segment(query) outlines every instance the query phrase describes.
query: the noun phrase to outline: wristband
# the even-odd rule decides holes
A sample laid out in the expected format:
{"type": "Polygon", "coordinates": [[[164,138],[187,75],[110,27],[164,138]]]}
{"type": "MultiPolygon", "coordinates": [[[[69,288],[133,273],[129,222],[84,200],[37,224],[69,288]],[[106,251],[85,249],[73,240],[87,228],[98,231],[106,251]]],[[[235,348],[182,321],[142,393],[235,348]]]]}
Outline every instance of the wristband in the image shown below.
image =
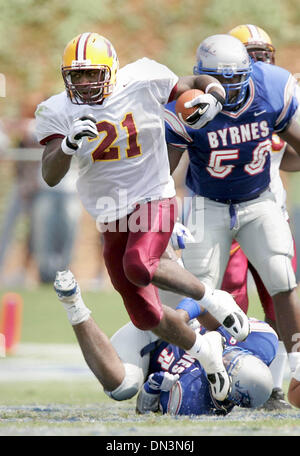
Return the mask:
{"type": "Polygon", "coordinates": [[[70,143],[67,136],[63,139],[63,140],[61,144],[61,149],[66,155],[70,155],[71,156],[75,154],[78,148],[78,146],[74,146],[76,145],[70,143]]]}
{"type": "Polygon", "coordinates": [[[179,309],[184,310],[188,313],[189,317],[190,321],[191,320],[198,317],[198,316],[202,315],[207,312],[206,311],[202,311],[198,302],[191,298],[185,298],[177,305],[176,309],[179,309]]]}
{"type": "Polygon", "coordinates": [[[209,93],[209,90],[213,87],[215,87],[221,89],[223,91],[223,95],[225,99],[226,93],[224,87],[220,84],[215,82],[211,82],[213,83],[208,84],[205,90],[205,93],[209,93]]]}
{"type": "Polygon", "coordinates": [[[225,103],[225,98],[217,92],[216,91],[212,91],[211,93],[210,91],[210,95],[211,95],[216,98],[216,99],[222,106],[222,108],[225,103]]]}

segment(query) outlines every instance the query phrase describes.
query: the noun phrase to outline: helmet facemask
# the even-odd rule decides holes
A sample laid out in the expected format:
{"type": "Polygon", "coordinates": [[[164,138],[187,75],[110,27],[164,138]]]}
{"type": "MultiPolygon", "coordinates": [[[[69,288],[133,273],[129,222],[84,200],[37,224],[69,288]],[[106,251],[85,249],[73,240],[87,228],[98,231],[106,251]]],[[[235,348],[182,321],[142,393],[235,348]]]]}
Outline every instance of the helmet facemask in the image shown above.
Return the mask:
{"type": "Polygon", "coordinates": [[[97,104],[102,102],[104,98],[112,92],[113,86],[111,83],[111,69],[105,65],[89,65],[91,66],[76,67],[62,67],[62,74],[67,92],[73,104],[97,104]],[[76,82],[76,73],[88,72],[90,71],[97,71],[95,78],[88,78],[82,83],[78,77],[78,82],[76,82]]]}
{"type": "Polygon", "coordinates": [[[67,45],[63,54],[61,70],[65,85],[66,91],[72,103],[77,104],[87,104],[92,105],[102,103],[104,98],[111,94],[116,83],[117,72],[119,67],[119,64],[116,52],[109,40],[99,34],[86,32],[72,39],[67,45]]]}
{"type": "Polygon", "coordinates": [[[237,110],[245,100],[252,70],[252,64],[245,48],[240,41],[235,38],[228,35],[213,35],[202,42],[198,47],[196,57],[197,63],[194,67],[193,74],[205,74],[213,76],[220,81],[224,88],[226,93],[224,108],[226,110],[237,110]]]}
{"type": "Polygon", "coordinates": [[[267,45],[256,43],[257,44],[252,43],[251,46],[246,46],[247,51],[250,56],[255,62],[257,61],[261,61],[270,64],[275,64],[275,50],[273,46],[271,45],[267,45]]]}

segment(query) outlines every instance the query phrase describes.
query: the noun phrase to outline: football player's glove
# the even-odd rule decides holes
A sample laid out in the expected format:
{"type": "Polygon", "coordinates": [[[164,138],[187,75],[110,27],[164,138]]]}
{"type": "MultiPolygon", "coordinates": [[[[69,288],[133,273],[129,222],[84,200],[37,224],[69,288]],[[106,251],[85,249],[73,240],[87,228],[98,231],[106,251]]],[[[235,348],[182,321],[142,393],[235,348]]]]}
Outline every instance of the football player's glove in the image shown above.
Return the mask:
{"type": "Polygon", "coordinates": [[[178,374],[174,375],[169,373],[170,372],[159,371],[161,372],[156,372],[152,374],[149,376],[147,381],[144,385],[144,389],[149,393],[155,394],[161,391],[170,391],[173,386],[177,381],[179,379],[179,375],[178,374]]]}
{"type": "Polygon", "coordinates": [[[155,412],[159,409],[159,396],[161,391],[170,391],[174,384],[179,380],[179,374],[174,375],[167,372],[159,371],[161,372],[156,372],[150,375],[138,394],[136,406],[136,412],[142,414],[150,412],[150,411],[155,412]]]}
{"type": "Polygon", "coordinates": [[[185,243],[193,243],[196,241],[195,240],[191,233],[189,229],[177,221],[174,226],[172,234],[170,239],[172,246],[174,250],[184,249],[185,247],[185,243]]]}
{"type": "Polygon", "coordinates": [[[81,147],[82,143],[82,137],[96,138],[98,136],[98,132],[96,124],[96,119],[90,114],[89,114],[73,121],[70,131],[68,136],[65,137],[61,144],[61,148],[64,153],[68,155],[72,155],[81,147]]]}
{"type": "Polygon", "coordinates": [[[225,99],[220,95],[215,92],[201,95],[200,95],[189,101],[184,104],[185,108],[191,108],[199,104],[199,108],[192,114],[186,118],[185,122],[190,128],[194,129],[198,129],[203,127],[210,121],[222,110],[225,99]]]}

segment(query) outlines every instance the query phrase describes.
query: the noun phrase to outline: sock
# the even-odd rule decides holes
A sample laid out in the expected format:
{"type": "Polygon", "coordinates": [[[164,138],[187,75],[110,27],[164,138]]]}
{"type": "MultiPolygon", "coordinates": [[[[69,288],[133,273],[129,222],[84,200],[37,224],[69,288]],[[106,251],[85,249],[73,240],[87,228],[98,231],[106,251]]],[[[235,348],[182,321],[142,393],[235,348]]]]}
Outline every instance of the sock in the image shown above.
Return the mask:
{"type": "Polygon", "coordinates": [[[284,345],[282,341],[279,341],[278,350],[276,356],[272,362],[269,367],[271,371],[273,379],[273,387],[276,388],[281,388],[282,390],[282,386],[285,370],[287,359],[287,353],[284,345]]]}
{"type": "Polygon", "coordinates": [[[203,282],[202,282],[204,286],[205,290],[204,295],[198,302],[200,306],[202,306],[209,311],[209,307],[211,303],[211,297],[213,294],[213,289],[203,282]]]}
{"type": "Polygon", "coordinates": [[[64,308],[67,312],[68,319],[72,326],[76,325],[85,321],[88,320],[89,316],[90,316],[91,312],[86,306],[84,302],[81,297],[80,295],[79,298],[73,303],[63,303],[64,308]]]}
{"type": "Polygon", "coordinates": [[[203,368],[205,369],[206,373],[210,373],[211,367],[210,358],[211,360],[211,348],[206,338],[198,333],[196,333],[196,339],[194,345],[188,350],[186,350],[186,352],[199,361],[203,368]]]}
{"type": "Polygon", "coordinates": [[[196,334],[196,339],[194,344],[189,350],[185,350],[192,356],[198,359],[199,355],[199,353],[203,350],[205,350],[205,345],[206,341],[200,334],[196,334]]]}
{"type": "Polygon", "coordinates": [[[290,352],[292,353],[288,353],[288,357],[291,373],[292,377],[293,375],[300,364],[300,352],[290,352]]]}

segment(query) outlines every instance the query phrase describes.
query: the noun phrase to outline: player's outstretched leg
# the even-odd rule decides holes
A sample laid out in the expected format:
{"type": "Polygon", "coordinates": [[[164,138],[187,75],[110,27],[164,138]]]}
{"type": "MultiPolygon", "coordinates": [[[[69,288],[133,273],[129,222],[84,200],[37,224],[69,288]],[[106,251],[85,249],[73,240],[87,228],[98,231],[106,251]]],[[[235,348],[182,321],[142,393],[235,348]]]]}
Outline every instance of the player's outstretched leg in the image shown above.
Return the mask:
{"type": "Polygon", "coordinates": [[[199,307],[203,307],[234,337],[239,341],[245,340],[249,334],[249,322],[247,316],[237,304],[231,295],[225,291],[221,290],[214,290],[204,283],[200,281],[188,271],[179,266],[176,262],[161,257],[160,263],[154,275],[153,283],[158,287],[166,290],[175,292],[181,295],[192,298],[199,303],[199,307]]]}
{"type": "Polygon", "coordinates": [[[82,353],[89,367],[103,387],[107,394],[114,393],[113,399],[120,400],[129,398],[138,390],[139,384],[143,382],[139,377],[140,374],[138,370],[134,371],[130,370],[129,382],[126,369],[131,369],[125,366],[119,357],[110,340],[90,316],[91,312],[86,306],[81,296],[80,288],[71,271],[61,271],[56,274],[54,284],[54,288],[59,299],[62,303],[80,346],[82,353]]]}
{"type": "Polygon", "coordinates": [[[67,312],[69,321],[72,325],[76,325],[88,319],[91,312],[85,305],[82,300],[79,286],[72,272],[68,270],[69,271],[58,271],[55,278],[54,284],[54,288],[59,299],[63,304],[64,307],[67,312]]]}

